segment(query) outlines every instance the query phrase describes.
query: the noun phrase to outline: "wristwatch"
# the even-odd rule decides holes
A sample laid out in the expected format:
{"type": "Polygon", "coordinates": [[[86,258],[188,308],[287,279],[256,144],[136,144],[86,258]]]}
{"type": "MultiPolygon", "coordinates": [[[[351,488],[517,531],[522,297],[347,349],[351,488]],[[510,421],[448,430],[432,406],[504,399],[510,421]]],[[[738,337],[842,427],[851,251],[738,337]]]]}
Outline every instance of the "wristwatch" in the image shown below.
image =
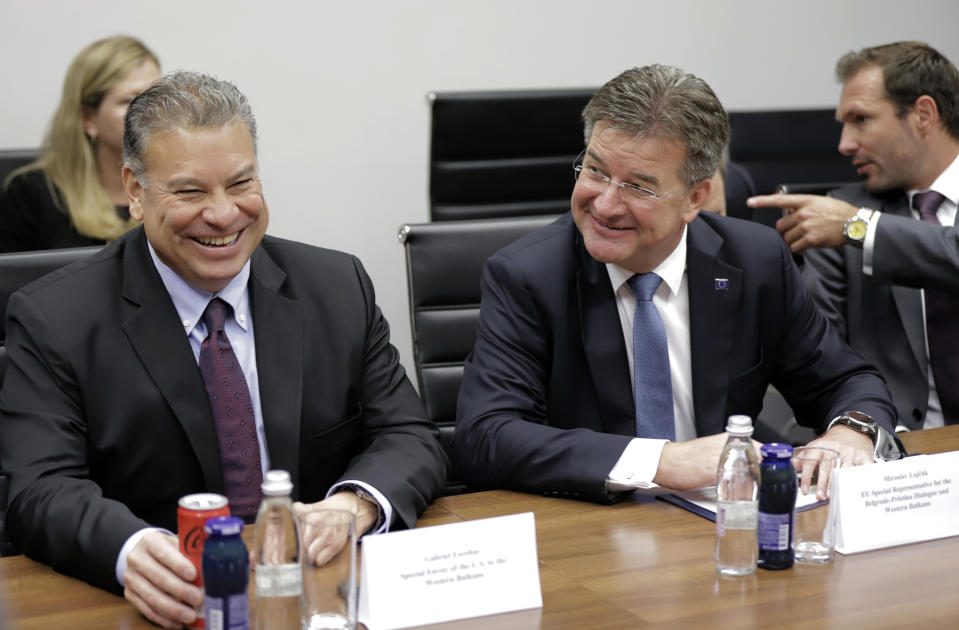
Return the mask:
{"type": "MultiPolygon", "coordinates": [[[[381,505],[373,495],[360,485],[351,483],[347,483],[339,487],[339,490],[346,490],[355,494],[362,500],[372,504],[375,508],[377,512],[377,518],[375,523],[370,527],[368,531],[377,531],[383,525],[385,518],[384,512],[381,505]]],[[[366,532],[357,532],[359,536],[366,532]]]]}
{"type": "Polygon", "coordinates": [[[860,208],[857,213],[848,219],[845,224],[843,230],[843,234],[847,243],[858,248],[862,248],[867,233],[868,225],[874,211],[867,208],[860,208]]]}
{"type": "Polygon", "coordinates": [[[868,414],[858,411],[849,411],[831,420],[827,426],[826,431],[838,424],[844,425],[858,432],[866,434],[872,439],[874,446],[874,458],[877,462],[900,459],[904,454],[895,438],[885,429],[874,421],[868,414]]]}

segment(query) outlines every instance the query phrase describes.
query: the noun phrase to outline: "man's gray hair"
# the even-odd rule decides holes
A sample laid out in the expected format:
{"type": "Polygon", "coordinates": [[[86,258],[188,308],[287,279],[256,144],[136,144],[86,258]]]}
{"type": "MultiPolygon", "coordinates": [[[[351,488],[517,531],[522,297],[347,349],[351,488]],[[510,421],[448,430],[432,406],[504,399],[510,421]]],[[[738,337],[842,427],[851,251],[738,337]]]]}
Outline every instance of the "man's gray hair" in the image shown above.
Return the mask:
{"type": "Polygon", "coordinates": [[[589,144],[595,124],[605,120],[616,130],[635,135],[638,139],[653,138],[677,141],[684,145],[687,153],[678,175],[687,187],[712,177],[719,164],[730,134],[728,115],[712,89],[701,79],[678,68],[656,64],[627,70],[605,84],[597,91],[583,110],[585,141],[589,144]]]}
{"type": "Polygon", "coordinates": [[[166,75],[134,99],[130,104],[125,116],[125,129],[123,139],[123,164],[132,170],[141,184],[146,186],[144,155],[149,142],[156,134],[174,129],[213,128],[237,122],[247,125],[255,150],[257,137],[255,120],[247,98],[231,83],[198,73],[180,71],[166,75]]]}

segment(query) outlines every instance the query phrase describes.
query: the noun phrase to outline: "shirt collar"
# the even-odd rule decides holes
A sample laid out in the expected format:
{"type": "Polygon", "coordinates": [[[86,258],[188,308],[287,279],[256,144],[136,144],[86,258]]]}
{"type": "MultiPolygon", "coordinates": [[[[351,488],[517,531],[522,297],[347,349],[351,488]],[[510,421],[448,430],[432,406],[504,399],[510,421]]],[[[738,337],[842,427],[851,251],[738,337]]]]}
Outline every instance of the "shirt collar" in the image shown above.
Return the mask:
{"type": "MultiPolygon", "coordinates": [[[[686,267],[687,235],[688,227],[684,225],[681,238],[675,249],[657,266],[653,270],[669,288],[670,292],[675,296],[680,290],[686,267]]],[[[618,291],[635,273],[613,263],[607,263],[606,266],[614,291],[618,291]]]]}
{"type": "MultiPolygon", "coordinates": [[[[959,205],[959,154],[950,165],[939,175],[928,190],[933,190],[941,194],[955,205],[959,205]]],[[[910,190],[907,192],[911,208],[914,195],[923,191],[917,190],[910,190]]]]}
{"type": "Polygon", "coordinates": [[[165,287],[170,296],[177,311],[185,332],[189,336],[200,321],[210,299],[215,296],[220,298],[231,306],[234,320],[244,330],[248,330],[249,316],[249,303],[247,286],[250,272],[250,263],[248,259],[240,272],[222,289],[215,294],[204,290],[197,289],[188,283],[172,269],[159,259],[152,245],[148,242],[148,246],[151,257],[165,287]]]}

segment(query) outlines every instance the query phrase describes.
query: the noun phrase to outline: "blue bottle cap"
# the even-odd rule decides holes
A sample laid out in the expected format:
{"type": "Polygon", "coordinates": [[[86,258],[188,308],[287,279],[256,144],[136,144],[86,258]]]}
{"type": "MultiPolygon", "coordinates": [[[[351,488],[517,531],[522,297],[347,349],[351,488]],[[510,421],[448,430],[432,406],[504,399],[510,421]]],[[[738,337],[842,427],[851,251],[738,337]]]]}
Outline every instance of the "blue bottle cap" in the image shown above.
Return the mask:
{"type": "Polygon", "coordinates": [[[218,516],[207,520],[205,524],[205,530],[208,535],[217,536],[226,536],[237,535],[241,533],[245,524],[241,518],[229,516],[218,516]]]}
{"type": "Polygon", "coordinates": [[[789,444],[776,443],[775,442],[766,444],[761,447],[761,451],[763,459],[780,460],[790,459],[793,455],[793,449],[789,444]]]}

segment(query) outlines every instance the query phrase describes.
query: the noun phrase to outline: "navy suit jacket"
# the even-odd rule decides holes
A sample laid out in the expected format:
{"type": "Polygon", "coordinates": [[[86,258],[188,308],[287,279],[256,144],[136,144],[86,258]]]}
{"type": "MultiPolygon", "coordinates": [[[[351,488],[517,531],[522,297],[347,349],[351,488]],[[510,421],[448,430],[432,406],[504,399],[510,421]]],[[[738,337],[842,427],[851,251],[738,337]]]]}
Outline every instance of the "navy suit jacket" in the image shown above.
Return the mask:
{"type": "MultiPolygon", "coordinates": [[[[88,259],[44,277],[10,297],[6,338],[10,363],[0,395],[0,465],[12,477],[7,523],[11,536],[23,552],[59,570],[111,590],[119,590],[113,568],[122,545],[133,532],[150,525],[176,530],[177,499],[192,493],[225,491],[213,419],[197,364],[173,304],[150,257],[142,227],[126,235],[88,259]]],[[[320,501],[334,482],[347,479],[365,481],[382,492],[394,507],[394,527],[410,527],[444,483],[448,463],[420,401],[400,365],[369,280],[356,257],[266,236],[251,258],[250,288],[261,403],[271,467],[290,471],[296,499],[320,501]]]]}
{"type": "MultiPolygon", "coordinates": [[[[475,488],[505,488],[575,497],[602,502],[611,500],[605,489],[605,480],[635,432],[634,407],[626,350],[612,286],[606,268],[588,254],[569,213],[545,228],[521,239],[490,258],[483,272],[481,310],[476,347],[466,365],[458,406],[453,455],[468,484],[475,488]]],[[[799,422],[822,432],[828,420],[846,410],[863,410],[891,431],[895,413],[882,378],[841,340],[812,302],[789,252],[776,232],[758,224],[702,213],[688,226],[687,260],[694,415],[698,436],[721,433],[730,414],[758,416],[767,386],[772,382],[790,402],[799,422]]]]}

